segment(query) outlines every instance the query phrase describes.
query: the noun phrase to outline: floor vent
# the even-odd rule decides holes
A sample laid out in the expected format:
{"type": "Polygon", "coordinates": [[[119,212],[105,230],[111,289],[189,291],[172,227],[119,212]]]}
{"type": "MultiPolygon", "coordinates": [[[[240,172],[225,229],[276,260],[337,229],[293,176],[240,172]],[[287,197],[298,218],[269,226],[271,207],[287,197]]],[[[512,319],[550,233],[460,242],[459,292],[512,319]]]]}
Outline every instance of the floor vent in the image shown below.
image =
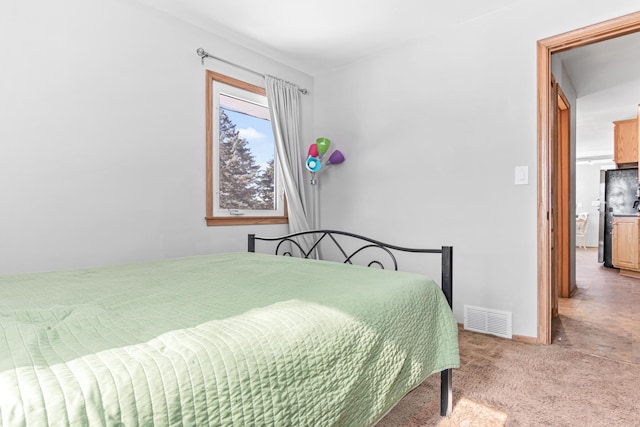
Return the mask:
{"type": "Polygon", "coordinates": [[[485,333],[507,338],[512,338],[512,312],[496,310],[473,306],[464,305],[464,328],[468,330],[485,333]]]}

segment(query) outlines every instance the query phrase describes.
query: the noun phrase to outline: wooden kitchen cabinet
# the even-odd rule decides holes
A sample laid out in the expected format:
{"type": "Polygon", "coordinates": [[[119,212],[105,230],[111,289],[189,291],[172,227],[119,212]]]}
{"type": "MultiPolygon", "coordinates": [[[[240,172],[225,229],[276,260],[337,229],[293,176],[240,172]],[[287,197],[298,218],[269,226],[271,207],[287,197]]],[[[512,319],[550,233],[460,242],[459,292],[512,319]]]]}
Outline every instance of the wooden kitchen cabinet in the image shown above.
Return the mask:
{"type": "Polygon", "coordinates": [[[623,120],[614,122],[614,160],[617,165],[633,165],[638,163],[638,152],[639,148],[638,133],[638,118],[633,119],[623,120]]]}
{"type": "Polygon", "coordinates": [[[614,216],[613,220],[612,241],[612,260],[614,267],[619,268],[622,275],[640,278],[640,236],[639,232],[640,218],[636,216],[614,216]]]}

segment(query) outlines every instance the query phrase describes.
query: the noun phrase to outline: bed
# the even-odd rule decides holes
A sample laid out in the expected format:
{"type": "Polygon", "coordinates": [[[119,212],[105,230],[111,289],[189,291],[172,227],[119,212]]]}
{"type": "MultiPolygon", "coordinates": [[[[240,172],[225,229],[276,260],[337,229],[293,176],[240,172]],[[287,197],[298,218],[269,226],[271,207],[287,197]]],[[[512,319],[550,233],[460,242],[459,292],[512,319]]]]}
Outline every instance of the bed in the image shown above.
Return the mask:
{"type": "Polygon", "coordinates": [[[309,425],[374,426],[400,399],[430,375],[441,371],[441,411],[444,416],[451,410],[451,369],[459,366],[456,323],[451,312],[451,248],[425,250],[396,247],[348,233],[326,230],[274,239],[248,235],[248,252],[209,255],[79,270],[0,276],[0,426],[81,425],[190,425],[309,425]],[[444,291],[425,276],[382,269],[387,261],[397,270],[396,250],[442,254],[444,291]],[[346,257],[343,262],[316,260],[322,242],[335,243],[346,257]],[[375,268],[353,265],[355,259],[374,249],[380,249],[387,260],[374,259],[366,263],[375,268]],[[343,237],[363,240],[364,247],[353,250],[337,243],[343,237]],[[276,253],[296,256],[275,256],[255,249],[262,244],[276,243],[276,253]],[[300,239],[309,239],[311,250],[299,252],[300,239]]]}

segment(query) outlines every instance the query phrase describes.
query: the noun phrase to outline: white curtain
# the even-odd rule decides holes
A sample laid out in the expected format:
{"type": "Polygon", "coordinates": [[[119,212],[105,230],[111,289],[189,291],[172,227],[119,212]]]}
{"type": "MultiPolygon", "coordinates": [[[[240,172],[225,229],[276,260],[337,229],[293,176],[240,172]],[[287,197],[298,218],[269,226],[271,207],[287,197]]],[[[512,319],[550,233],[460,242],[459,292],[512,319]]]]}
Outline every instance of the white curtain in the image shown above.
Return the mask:
{"type": "MultiPolygon", "coordinates": [[[[306,202],[304,182],[305,176],[303,168],[303,158],[300,153],[300,93],[297,86],[271,76],[265,76],[265,85],[274,135],[276,144],[277,158],[282,170],[288,206],[289,229],[290,233],[310,230],[309,209],[306,202]]],[[[307,251],[309,248],[309,241],[299,242],[307,251]]]]}

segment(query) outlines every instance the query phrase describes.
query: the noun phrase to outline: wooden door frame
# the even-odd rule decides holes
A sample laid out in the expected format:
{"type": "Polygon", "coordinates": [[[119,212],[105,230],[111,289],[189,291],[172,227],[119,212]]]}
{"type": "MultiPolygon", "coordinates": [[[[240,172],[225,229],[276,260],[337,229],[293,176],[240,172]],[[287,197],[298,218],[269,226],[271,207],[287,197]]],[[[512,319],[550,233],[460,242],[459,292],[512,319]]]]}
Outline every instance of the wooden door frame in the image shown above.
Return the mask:
{"type": "Polygon", "coordinates": [[[572,211],[570,206],[571,194],[571,185],[570,178],[573,167],[571,163],[570,104],[560,85],[551,74],[551,87],[550,110],[554,112],[551,125],[551,133],[552,137],[550,154],[551,174],[551,199],[550,203],[551,221],[551,269],[550,273],[551,311],[552,318],[558,317],[558,299],[570,297],[572,276],[571,259],[575,254],[571,252],[571,235],[572,229],[570,219],[572,211]]]}
{"type": "Polygon", "coordinates": [[[571,221],[571,190],[570,173],[574,165],[571,164],[571,135],[570,124],[571,106],[559,83],[555,82],[555,94],[557,98],[556,109],[557,116],[556,123],[557,140],[555,165],[557,166],[555,185],[557,190],[556,196],[557,213],[555,217],[557,223],[556,230],[558,275],[557,279],[558,287],[554,305],[554,316],[557,316],[557,297],[570,298],[573,287],[573,275],[571,269],[572,245],[571,237],[575,230],[571,221]]]}
{"type": "Polygon", "coordinates": [[[538,307],[537,342],[544,344],[551,344],[551,320],[552,298],[550,286],[551,280],[551,243],[553,239],[551,232],[549,210],[551,201],[552,170],[551,157],[552,142],[551,115],[556,113],[550,109],[551,89],[551,54],[599,42],[640,31],[640,12],[636,12],[593,25],[537,41],[537,97],[538,101],[537,112],[538,129],[537,144],[537,205],[538,241],[537,245],[538,265],[538,307]]]}
{"type": "Polygon", "coordinates": [[[560,278],[560,266],[562,262],[559,241],[560,232],[558,215],[553,214],[559,210],[558,178],[557,171],[559,169],[558,160],[558,143],[557,139],[558,131],[558,125],[557,121],[558,117],[557,110],[558,106],[557,83],[552,73],[550,81],[550,96],[549,100],[550,122],[550,131],[551,137],[549,154],[550,174],[550,201],[549,208],[550,214],[549,218],[550,234],[550,280],[551,310],[551,318],[558,316],[558,293],[560,278]]]}

